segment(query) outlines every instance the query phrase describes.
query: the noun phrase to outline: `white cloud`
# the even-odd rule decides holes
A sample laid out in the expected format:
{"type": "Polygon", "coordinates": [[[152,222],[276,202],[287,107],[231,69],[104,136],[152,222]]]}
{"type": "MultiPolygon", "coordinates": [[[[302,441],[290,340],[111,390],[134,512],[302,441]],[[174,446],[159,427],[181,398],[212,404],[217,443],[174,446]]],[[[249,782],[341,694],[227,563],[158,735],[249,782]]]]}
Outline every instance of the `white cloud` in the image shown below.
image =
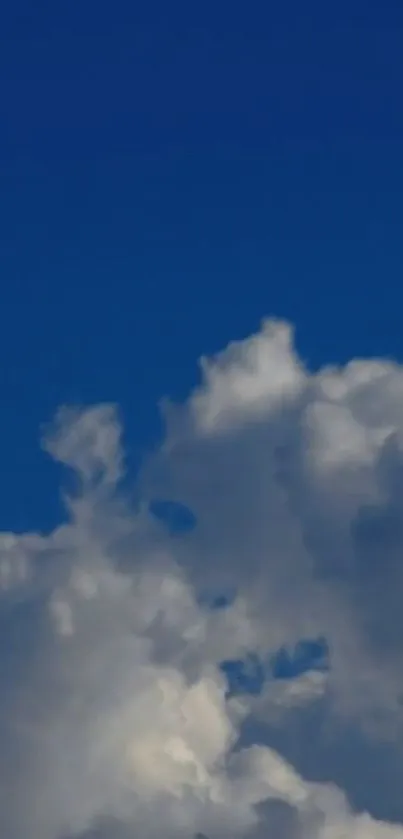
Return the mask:
{"type": "Polygon", "coordinates": [[[1,685],[0,690],[0,811],[6,839],[153,839],[158,836],[260,839],[267,836],[324,839],[403,839],[403,808],[400,790],[403,769],[402,574],[403,522],[402,500],[403,368],[389,361],[354,361],[345,368],[306,372],[292,346],[292,333],[286,324],[266,323],[259,334],[203,364],[204,381],[183,406],[167,408],[167,437],[138,482],[142,505],[132,510],[117,487],[123,472],[120,424],[112,405],[81,411],[62,410],[45,444],[51,455],[73,469],[78,478],[76,495],[67,501],[71,521],[48,536],[0,534],[1,685]],[[219,662],[255,651],[266,659],[281,647],[324,636],[331,650],[329,672],[308,672],[291,681],[269,681],[259,697],[228,698],[219,662]],[[172,539],[146,510],[148,498],[175,498],[195,511],[197,527],[172,539]],[[236,589],[236,601],[226,609],[211,611],[203,603],[203,593],[236,589]]]}

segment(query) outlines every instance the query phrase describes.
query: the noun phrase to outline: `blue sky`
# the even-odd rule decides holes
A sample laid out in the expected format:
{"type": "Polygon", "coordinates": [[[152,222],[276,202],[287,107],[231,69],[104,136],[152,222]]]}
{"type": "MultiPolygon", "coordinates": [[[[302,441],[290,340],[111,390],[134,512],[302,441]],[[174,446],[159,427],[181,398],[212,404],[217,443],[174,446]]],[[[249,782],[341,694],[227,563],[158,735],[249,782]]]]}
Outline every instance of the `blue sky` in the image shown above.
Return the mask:
{"type": "Polygon", "coordinates": [[[38,448],[38,431],[61,403],[116,400],[122,409],[133,464],[160,432],[157,403],[161,396],[182,397],[197,380],[197,359],[253,332],[265,315],[283,316],[295,323],[299,350],[312,365],[366,354],[402,356],[401,301],[401,260],[403,111],[401,105],[403,8],[400,2],[357,0],[347,3],[206,3],[65,2],[34,4],[20,1],[4,5],[0,17],[1,130],[0,135],[0,247],[2,267],[0,344],[2,408],[0,420],[1,528],[19,529],[50,526],[58,519],[58,476],[38,448]]]}
{"type": "Polygon", "coordinates": [[[403,454],[402,205],[403,183],[403,4],[386,0],[191,3],[67,0],[39,3],[17,0],[0,10],[0,250],[2,267],[0,350],[0,827],[7,839],[187,839],[197,835],[214,839],[294,839],[365,835],[369,839],[403,839],[402,658],[403,454]],[[165,410],[166,428],[158,404],[168,395],[177,405],[165,410]],[[79,406],[77,413],[62,412],[51,431],[52,418],[65,405],[79,406]],[[66,502],[64,487],[77,489],[66,502]],[[122,449],[129,468],[122,472],[122,449]]]}

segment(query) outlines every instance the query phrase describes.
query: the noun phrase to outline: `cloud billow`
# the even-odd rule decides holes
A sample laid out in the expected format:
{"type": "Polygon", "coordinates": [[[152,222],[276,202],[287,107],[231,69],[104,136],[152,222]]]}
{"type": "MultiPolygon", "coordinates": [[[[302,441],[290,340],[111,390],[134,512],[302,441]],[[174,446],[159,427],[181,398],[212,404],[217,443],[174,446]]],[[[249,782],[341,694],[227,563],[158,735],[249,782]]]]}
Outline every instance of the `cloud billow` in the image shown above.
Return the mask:
{"type": "Polygon", "coordinates": [[[268,320],[259,333],[202,363],[202,383],[182,406],[165,405],[166,439],[139,476],[134,509],[120,487],[124,466],[119,418],[114,406],[102,405],[82,411],[62,409],[44,443],[48,451],[75,474],[74,492],[66,497],[69,520],[49,535],[0,533],[1,686],[0,691],[0,805],[2,835],[12,839],[141,839],[192,837],[258,839],[271,835],[315,839],[403,839],[403,806],[399,787],[403,768],[402,578],[403,368],[390,361],[360,360],[310,373],[297,357],[288,324],[268,320]],[[244,681],[241,690],[228,690],[235,664],[244,681]]]}

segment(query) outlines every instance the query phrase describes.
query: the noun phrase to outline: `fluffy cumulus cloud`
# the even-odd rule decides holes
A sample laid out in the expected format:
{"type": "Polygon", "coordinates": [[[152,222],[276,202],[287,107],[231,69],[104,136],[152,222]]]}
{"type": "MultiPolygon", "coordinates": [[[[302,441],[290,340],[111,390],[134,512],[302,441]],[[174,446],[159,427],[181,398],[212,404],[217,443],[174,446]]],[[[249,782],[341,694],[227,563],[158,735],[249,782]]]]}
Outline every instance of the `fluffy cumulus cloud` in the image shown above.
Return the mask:
{"type": "Polygon", "coordinates": [[[126,497],[120,483],[124,472],[119,416],[113,406],[103,405],[79,412],[62,409],[46,438],[45,448],[74,474],[74,491],[66,497],[67,521],[50,534],[0,534],[0,833],[7,839],[217,839],[403,839],[403,563],[403,367],[383,360],[354,360],[345,367],[309,372],[296,354],[289,325],[270,321],[255,335],[202,362],[202,382],[183,405],[165,405],[166,437],[138,478],[136,492],[126,497]],[[174,511],[189,511],[172,525],[174,511]]]}

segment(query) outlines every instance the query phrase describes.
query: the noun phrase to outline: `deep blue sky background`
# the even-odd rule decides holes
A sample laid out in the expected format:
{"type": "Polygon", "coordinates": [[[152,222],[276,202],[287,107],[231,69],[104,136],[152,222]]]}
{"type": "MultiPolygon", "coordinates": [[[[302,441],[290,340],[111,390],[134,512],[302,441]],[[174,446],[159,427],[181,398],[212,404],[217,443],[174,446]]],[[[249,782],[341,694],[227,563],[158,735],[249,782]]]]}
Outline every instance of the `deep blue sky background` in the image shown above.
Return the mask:
{"type": "Polygon", "coordinates": [[[360,354],[387,354],[403,359],[402,206],[403,184],[403,5],[401,0],[352,0],[336,3],[314,1],[185,3],[126,0],[55,0],[45,3],[15,1],[2,4],[0,15],[0,238],[1,269],[0,390],[0,529],[51,527],[59,515],[58,474],[38,448],[39,430],[61,403],[116,400],[122,408],[133,463],[159,432],[157,400],[166,394],[181,398],[197,379],[196,359],[256,330],[262,317],[272,314],[293,320],[301,353],[314,365],[360,354]]]}

